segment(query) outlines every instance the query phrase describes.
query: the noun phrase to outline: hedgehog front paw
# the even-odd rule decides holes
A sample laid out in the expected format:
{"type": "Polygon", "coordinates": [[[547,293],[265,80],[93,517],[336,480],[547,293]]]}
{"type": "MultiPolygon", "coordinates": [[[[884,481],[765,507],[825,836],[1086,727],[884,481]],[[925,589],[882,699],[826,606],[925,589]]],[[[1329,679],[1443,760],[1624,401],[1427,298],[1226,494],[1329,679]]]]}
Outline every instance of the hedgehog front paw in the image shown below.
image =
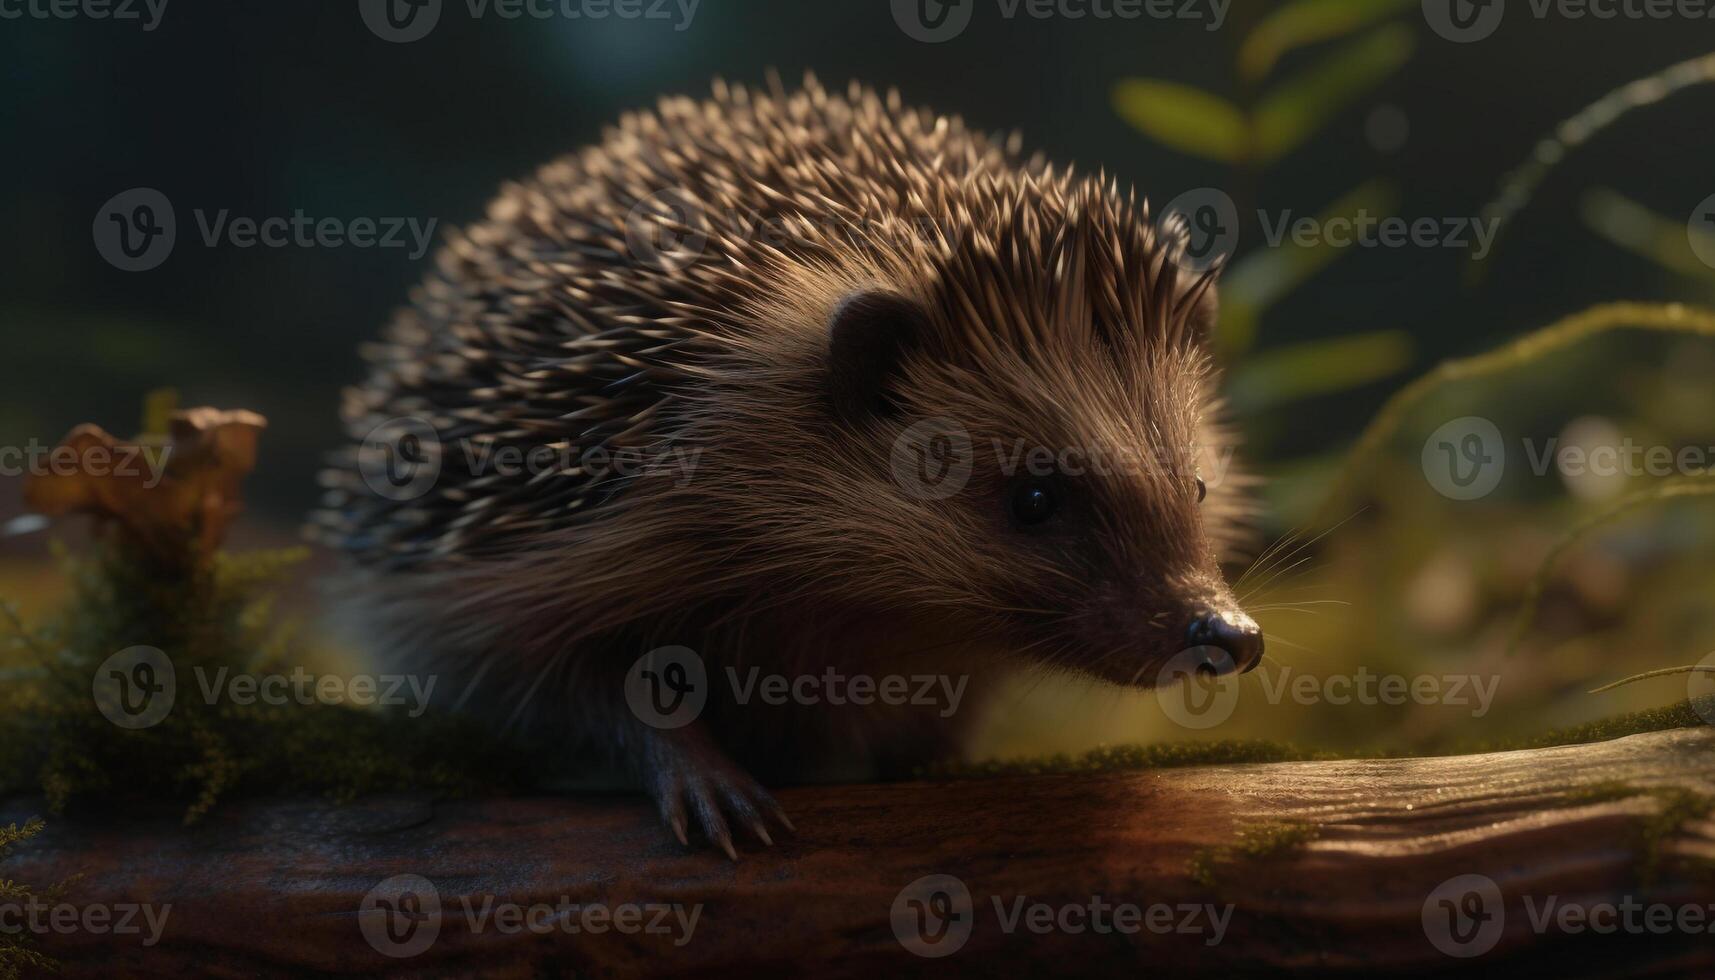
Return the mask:
{"type": "Polygon", "coordinates": [[[730,760],[706,738],[681,731],[657,738],[650,752],[650,786],[663,820],[681,844],[688,844],[688,813],[694,817],[703,834],[732,860],[738,860],[728,825],[728,817],[768,846],[774,844],[767,825],[772,821],[789,831],[795,829],[779,804],[754,778],[730,760]]]}

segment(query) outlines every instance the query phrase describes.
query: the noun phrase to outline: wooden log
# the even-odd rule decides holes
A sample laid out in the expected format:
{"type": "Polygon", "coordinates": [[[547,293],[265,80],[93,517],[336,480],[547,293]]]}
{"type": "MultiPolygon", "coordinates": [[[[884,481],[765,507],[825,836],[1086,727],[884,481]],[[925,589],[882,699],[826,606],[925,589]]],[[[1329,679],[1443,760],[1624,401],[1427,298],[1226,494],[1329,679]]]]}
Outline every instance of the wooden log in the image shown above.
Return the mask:
{"type": "MultiPolygon", "coordinates": [[[[998,976],[1280,971],[1378,973],[1551,971],[1554,976],[1709,976],[1715,969],[1715,886],[1698,868],[1715,856],[1715,828],[1701,794],[1715,794],[1715,730],[1699,727],[1576,746],[1446,758],[1266,764],[789,789],[780,794],[800,831],[770,848],[750,846],[737,862],[670,843],[646,802],[627,798],[529,798],[436,803],[399,797],[344,805],[300,801],[225,804],[197,828],[114,816],[57,821],[4,864],[5,876],[35,884],[81,874],[65,898],[74,904],[171,906],[157,943],[78,929],[44,936],[40,947],[75,976],[282,976],[310,970],[369,975],[516,977],[802,971],[861,977],[955,971],[998,976]],[[1633,921],[1605,934],[1604,902],[1633,921]],[[1567,907],[1597,914],[1592,924],[1565,918],[1567,907]]],[[[0,821],[28,817],[28,806],[13,801],[0,821]]]]}

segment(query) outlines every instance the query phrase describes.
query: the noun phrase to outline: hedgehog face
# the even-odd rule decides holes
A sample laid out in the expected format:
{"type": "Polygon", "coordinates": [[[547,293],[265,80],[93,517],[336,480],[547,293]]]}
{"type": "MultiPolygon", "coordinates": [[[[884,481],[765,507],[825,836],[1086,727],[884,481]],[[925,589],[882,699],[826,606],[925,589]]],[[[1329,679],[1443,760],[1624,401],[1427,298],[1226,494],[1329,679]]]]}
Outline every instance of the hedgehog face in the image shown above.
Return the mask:
{"type": "Polygon", "coordinates": [[[1204,418],[1212,382],[1208,358],[1197,342],[1086,330],[1028,337],[1026,345],[957,348],[935,340],[949,336],[919,304],[879,293],[850,298],[833,317],[830,388],[837,414],[862,421],[859,435],[888,460],[890,513],[879,520],[886,543],[871,559],[898,562],[887,576],[910,582],[907,595],[945,597],[946,584],[927,581],[923,572],[958,578],[964,594],[941,599],[967,630],[996,640],[1032,664],[1076,670],[1121,684],[1152,686],[1166,669],[1221,673],[1252,669],[1262,655],[1262,633],[1234,599],[1218,564],[1240,507],[1219,434],[1204,418]]]}

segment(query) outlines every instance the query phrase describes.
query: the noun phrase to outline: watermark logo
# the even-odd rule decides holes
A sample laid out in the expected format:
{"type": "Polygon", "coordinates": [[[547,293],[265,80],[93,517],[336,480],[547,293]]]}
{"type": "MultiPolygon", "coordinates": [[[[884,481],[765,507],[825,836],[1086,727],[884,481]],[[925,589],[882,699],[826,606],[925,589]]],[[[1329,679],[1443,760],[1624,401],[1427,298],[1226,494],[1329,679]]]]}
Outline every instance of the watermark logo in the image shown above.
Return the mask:
{"type": "MultiPolygon", "coordinates": [[[[1631,480],[1643,478],[1704,477],[1715,471],[1715,446],[1640,442],[1622,433],[1615,425],[1602,417],[1588,416],[1569,421],[1560,435],[1543,439],[1519,437],[1517,459],[1527,472],[1540,479],[1556,474],[1574,494],[1599,500],[1624,491],[1631,480]]],[[[1471,416],[1448,421],[1429,436],[1422,449],[1421,462],[1425,477],[1437,491],[1453,500],[1472,500],[1488,495],[1497,487],[1509,463],[1509,453],[1500,430],[1488,419],[1471,416]]]]}
{"type": "MultiPolygon", "coordinates": [[[[1538,21],[1554,18],[1569,21],[1660,21],[1673,20],[1704,21],[1715,20],[1715,4],[1708,0],[1528,0],[1524,8],[1513,8],[1538,21]]],[[[1483,40],[1493,35],[1504,17],[1506,0],[1423,0],[1424,17],[1434,31],[1447,40],[1463,43],[1483,40]]]]}
{"type": "Polygon", "coordinates": [[[1448,879],[1431,891],[1422,906],[1421,921],[1425,935],[1436,949],[1449,956],[1457,958],[1473,958],[1487,953],[1497,945],[1505,929],[1505,910],[1500,889],[1492,879],[1480,874],[1465,874],[1448,879]]]}
{"type": "MultiPolygon", "coordinates": [[[[1206,31],[1218,31],[1225,22],[1232,0],[995,0],[996,12],[1001,19],[1010,21],[1018,18],[1110,21],[1167,20],[1202,23],[1206,31]]],[[[907,36],[924,43],[939,43],[959,37],[971,22],[977,0],[891,0],[892,12],[896,23],[907,36]]]]}
{"type": "MultiPolygon", "coordinates": [[[[191,211],[198,239],[205,248],[316,248],[409,249],[408,257],[414,261],[423,257],[429,249],[439,219],[408,217],[315,218],[296,208],[289,216],[234,216],[230,210],[195,208],[191,211]]],[[[126,271],[147,271],[159,267],[170,256],[178,239],[175,208],[163,192],[150,188],[134,188],[114,196],[98,209],[91,230],[97,252],[114,267],[126,271]]]]}
{"type": "Polygon", "coordinates": [[[1498,486],[1505,472],[1506,452],[1500,431],[1494,423],[1482,417],[1466,416],[1446,423],[1435,430],[1426,441],[1421,452],[1422,470],[1427,480],[1436,491],[1453,500],[1466,501],[1485,497],[1498,486]]]}
{"type": "Polygon", "coordinates": [[[360,14],[364,22],[376,36],[391,43],[409,43],[426,37],[439,22],[443,0],[359,0],[360,14]]]}
{"type": "Polygon", "coordinates": [[[153,32],[159,25],[170,0],[0,0],[0,20],[17,20],[26,18],[40,20],[54,19],[61,20],[84,19],[140,23],[144,32],[153,32]]]}
{"type": "MultiPolygon", "coordinates": [[[[1648,902],[1628,893],[1609,900],[1565,899],[1556,894],[1542,895],[1522,895],[1523,926],[1536,935],[1607,935],[1662,936],[1676,933],[1706,937],[1715,931],[1715,904],[1648,902]]],[[[1446,880],[1429,894],[1422,909],[1422,924],[1427,938],[1442,954],[1468,960],[1494,951],[1506,930],[1507,916],[1503,897],[1496,881],[1482,874],[1465,874],[1446,880]]]]}
{"type": "Polygon", "coordinates": [[[1687,677],[1687,695],[1694,709],[1706,724],[1715,725],[1715,652],[1703,657],[1687,677]]]}
{"type": "Polygon", "coordinates": [[[419,417],[399,417],[381,423],[366,435],[358,450],[358,471],[365,484],[377,495],[396,502],[414,500],[429,492],[440,476],[442,465],[442,445],[434,426],[419,417]]]}
{"type": "Polygon", "coordinates": [[[171,659],[157,647],[139,645],[126,648],[107,658],[97,669],[93,680],[92,693],[97,708],[107,719],[120,728],[134,730],[150,728],[164,720],[174,707],[177,694],[176,671],[171,659]]]}
{"type": "Polygon", "coordinates": [[[1423,14],[1430,28],[1442,38],[1457,43],[1470,43],[1488,38],[1498,29],[1505,15],[1505,0],[1422,0],[1423,14]]]}
{"type": "Polygon", "coordinates": [[[1408,218],[1396,215],[1378,215],[1362,207],[1354,215],[1329,218],[1298,216],[1289,208],[1271,216],[1265,209],[1257,212],[1267,247],[1276,248],[1288,240],[1301,248],[1425,249],[1457,249],[1465,252],[1474,261],[1483,261],[1489,256],[1500,227],[1500,219],[1462,216],[1408,218]]]}
{"type": "Polygon", "coordinates": [[[624,231],[629,253],[642,265],[662,272],[678,272],[690,266],[702,255],[708,243],[703,210],[694,196],[683,188],[668,188],[645,196],[629,209],[624,224],[624,231]]]}
{"type": "Polygon", "coordinates": [[[1691,248],[1701,262],[1715,269],[1715,195],[1711,195],[1700,203],[1693,211],[1688,224],[1688,236],[1691,248]]]}
{"type": "Polygon", "coordinates": [[[110,445],[97,442],[70,443],[54,446],[33,438],[23,446],[0,446],[0,476],[13,477],[27,475],[39,478],[113,478],[136,479],[143,489],[153,489],[163,483],[173,451],[173,446],[110,445]]]}
{"type": "Polygon", "coordinates": [[[744,706],[756,701],[770,705],[842,706],[849,705],[866,706],[876,704],[932,708],[944,719],[957,713],[969,681],[969,675],[917,674],[913,675],[893,674],[878,676],[866,674],[847,675],[831,665],[818,674],[803,673],[792,676],[777,673],[763,674],[760,668],[752,666],[745,674],[730,666],[724,669],[736,703],[744,706]]]}
{"type": "MultiPolygon", "coordinates": [[[[673,20],[675,32],[690,28],[701,0],[463,0],[468,15],[473,21],[491,17],[505,21],[558,19],[571,21],[616,19],[625,20],[673,20]]],[[[426,37],[439,24],[444,0],[359,0],[361,18],[372,33],[389,43],[410,43],[426,37]]]]}
{"type": "MultiPolygon", "coordinates": [[[[1134,935],[1145,932],[1157,935],[1180,935],[1200,937],[1204,946],[1218,946],[1228,929],[1235,905],[1112,902],[1097,893],[1086,900],[1055,903],[1033,900],[1027,895],[989,895],[985,906],[991,908],[1001,934],[1134,935]]],[[[941,873],[918,878],[899,892],[892,905],[890,919],[897,941],[913,954],[929,958],[947,957],[965,946],[972,934],[978,909],[967,886],[959,878],[941,873]]]]}
{"type": "Polygon", "coordinates": [[[941,43],[957,37],[969,26],[977,0],[891,0],[892,13],[896,23],[905,34],[914,40],[925,43],[941,43]]]}
{"type": "MultiPolygon", "coordinates": [[[[915,674],[847,674],[830,665],[818,673],[766,673],[756,665],[742,671],[735,666],[727,666],[722,670],[734,704],[745,707],[753,705],[831,707],[883,705],[920,707],[936,711],[940,718],[951,717],[959,708],[968,685],[969,675],[915,674]]],[[[625,694],[635,716],[653,727],[665,729],[679,728],[695,720],[705,708],[712,686],[705,662],[694,650],[683,646],[663,646],[650,651],[635,661],[625,678],[625,694]]]]}
{"type": "Polygon", "coordinates": [[[943,500],[958,494],[966,485],[971,475],[974,458],[972,443],[967,430],[955,420],[943,417],[930,417],[910,425],[895,438],[890,455],[890,467],[895,484],[908,496],[920,500],[943,500]]]}
{"type": "MultiPolygon", "coordinates": [[[[528,445],[469,436],[443,443],[432,424],[419,417],[399,417],[376,426],[362,439],[357,453],[358,471],[365,484],[379,496],[398,501],[414,500],[429,492],[450,469],[468,480],[491,484],[500,479],[508,483],[537,482],[548,476],[571,476],[587,484],[609,485],[649,477],[671,477],[680,488],[690,484],[700,463],[703,447],[665,440],[649,445],[611,447],[604,444],[582,447],[563,442],[528,445]]],[[[0,467],[6,452],[0,448],[0,467]]]]}
{"type": "Polygon", "coordinates": [[[140,946],[155,947],[162,937],[173,907],[170,903],[161,905],[130,903],[95,903],[81,907],[63,902],[52,902],[31,896],[22,900],[0,900],[0,935],[15,935],[25,932],[38,936],[83,934],[101,936],[141,936],[140,946]]]}
{"type": "Polygon", "coordinates": [[[1222,942],[1235,905],[1153,903],[1146,906],[1127,902],[1111,903],[1098,894],[1086,901],[1055,905],[1044,902],[1030,902],[1027,896],[1015,896],[1010,903],[993,894],[990,900],[1003,933],[1011,935],[1021,930],[1040,936],[1056,932],[1076,935],[1088,933],[1134,935],[1143,932],[1159,935],[1178,934],[1204,937],[1203,944],[1209,948],[1222,942]]]}
{"type": "Polygon", "coordinates": [[[1239,679],[1231,655],[1223,649],[1211,646],[1200,646],[1187,649],[1169,659],[1158,672],[1154,693],[1164,714],[1182,727],[1194,730],[1205,730],[1222,724],[1234,714],[1240,695],[1239,679]]]}
{"type": "Polygon", "coordinates": [[[122,192],[106,201],[97,212],[92,227],[92,236],[98,252],[108,263],[124,272],[150,271],[162,264],[172,252],[176,239],[176,218],[171,202],[160,190],[139,187],[122,192]]]}
{"type": "Polygon", "coordinates": [[[916,955],[928,958],[941,958],[957,952],[969,939],[974,926],[975,913],[971,893],[963,881],[953,875],[933,874],[916,879],[899,892],[892,905],[890,919],[894,934],[904,948],[916,955]]]}
{"type": "Polygon", "coordinates": [[[677,729],[696,721],[706,705],[709,694],[709,682],[704,661],[694,650],[683,646],[664,646],[649,651],[635,661],[626,676],[625,689],[626,700],[634,715],[646,724],[659,729],[677,729]]]}
{"type": "MultiPolygon", "coordinates": [[[[1500,674],[1420,674],[1376,673],[1363,666],[1353,673],[1309,674],[1284,665],[1275,671],[1260,665],[1254,671],[1262,698],[1268,705],[1394,707],[1413,705],[1465,709],[1472,719],[1487,716],[1495,702],[1501,680],[1500,674]]],[[[1241,697],[1241,677],[1231,672],[1233,660],[1226,651],[1213,646],[1193,647],[1168,660],[1158,673],[1154,692],[1165,715],[1183,727],[1194,730],[1210,729],[1224,722],[1234,714],[1241,697]]]]}
{"type": "Polygon", "coordinates": [[[430,949],[445,929],[462,927],[470,934],[497,933],[503,935],[592,935],[659,936],[668,938],[675,947],[690,943],[704,908],[703,904],[579,902],[564,894],[554,901],[515,902],[494,894],[458,895],[455,901],[444,901],[432,881],[417,874],[400,874],[384,880],[364,897],[358,913],[360,930],[371,947],[387,957],[402,959],[418,955],[430,949]]]}
{"type": "Polygon", "coordinates": [[[1159,222],[1164,235],[1170,239],[1183,238],[1184,250],[1176,252],[1175,259],[1182,269],[1199,274],[1226,263],[1237,249],[1240,227],[1236,204],[1230,196],[1217,188],[1205,187],[1187,191],[1175,197],[1162,210],[1159,222]]]}
{"type": "MultiPolygon", "coordinates": [[[[1363,207],[1352,214],[1324,218],[1288,210],[1257,209],[1254,213],[1266,248],[1397,249],[1458,249],[1479,262],[1490,256],[1500,225],[1499,219],[1467,216],[1408,216],[1380,214],[1363,207]]],[[[1173,258],[1183,270],[1198,274],[1227,263],[1237,250],[1241,228],[1240,215],[1231,196],[1216,188],[1206,187],[1183,192],[1161,209],[1158,225],[1161,237],[1179,243],[1173,258]]],[[[1395,108],[1377,115],[1372,140],[1396,149],[1405,142],[1409,127],[1402,114],[1395,108]]]]}
{"type": "Polygon", "coordinates": [[[370,946],[383,955],[394,958],[405,958],[415,956],[429,949],[439,936],[442,923],[441,899],[435,885],[425,877],[414,874],[400,874],[385,879],[367,893],[361,903],[358,915],[360,930],[370,946]]]}
{"type": "MultiPolygon", "coordinates": [[[[191,673],[203,703],[211,706],[223,701],[239,706],[325,705],[404,707],[412,719],[427,712],[438,677],[433,675],[379,674],[313,674],[301,666],[274,673],[235,672],[224,666],[214,669],[194,664],[191,673]]],[[[178,677],[174,663],[161,649],[147,646],[133,646],[115,654],[99,665],[91,688],[98,710],[118,727],[129,729],[149,728],[164,720],[178,701],[178,677]]]]}

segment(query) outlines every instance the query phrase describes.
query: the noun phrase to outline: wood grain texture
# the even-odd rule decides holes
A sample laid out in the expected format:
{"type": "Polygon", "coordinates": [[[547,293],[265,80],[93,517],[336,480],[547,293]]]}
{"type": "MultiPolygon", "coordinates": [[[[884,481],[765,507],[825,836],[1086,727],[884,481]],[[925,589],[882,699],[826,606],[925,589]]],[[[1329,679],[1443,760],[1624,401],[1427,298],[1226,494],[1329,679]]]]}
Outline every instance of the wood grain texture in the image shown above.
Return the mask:
{"type": "MultiPolygon", "coordinates": [[[[120,817],[61,819],[4,864],[5,876],[37,884],[79,874],[67,897],[74,904],[140,902],[172,905],[160,943],[145,949],[137,936],[47,935],[42,944],[73,976],[284,975],[305,971],[416,976],[535,976],[813,972],[852,977],[953,971],[1002,976],[1206,972],[1543,972],[1564,976],[1707,976],[1715,972],[1715,935],[1700,931],[1583,933],[1533,929],[1527,897],[1540,909],[1545,900],[1715,906],[1715,885],[1680,859],[1715,859],[1715,821],[1695,814],[1654,845],[1643,830],[1677,790],[1715,795],[1715,731],[1700,727],[1560,748],[1450,758],[1296,763],[789,789],[780,794],[800,832],[770,849],[752,845],[737,863],[669,843],[643,800],[536,798],[437,803],[395,798],[341,806],[309,801],[225,805],[195,829],[120,817]],[[545,934],[473,926],[463,902],[480,912],[486,897],[496,903],[668,903],[701,908],[692,934],[571,933],[552,925],[545,934]],[[1200,932],[1105,932],[1003,928],[1016,902],[1088,906],[1096,895],[1106,904],[1233,906],[1219,943],[1204,912],[1200,932]],[[968,940],[942,960],[913,956],[897,939],[891,915],[903,888],[932,873],[956,876],[971,893],[968,940]],[[1452,958],[1429,941],[1424,910],[1441,883],[1464,873],[1488,876],[1504,898],[1495,948],[1476,958],[1452,958]],[[377,884],[400,873],[426,877],[440,898],[439,933],[423,953],[388,958],[364,938],[363,919],[385,927],[388,913],[358,911],[377,884]],[[1219,865],[1211,885],[1196,882],[1191,860],[1253,827],[1283,823],[1316,825],[1318,837],[1275,854],[1219,865]],[[1659,856],[1659,872],[1644,878],[1649,853],[1659,856]]],[[[27,803],[0,807],[0,822],[31,815],[27,803]]]]}

